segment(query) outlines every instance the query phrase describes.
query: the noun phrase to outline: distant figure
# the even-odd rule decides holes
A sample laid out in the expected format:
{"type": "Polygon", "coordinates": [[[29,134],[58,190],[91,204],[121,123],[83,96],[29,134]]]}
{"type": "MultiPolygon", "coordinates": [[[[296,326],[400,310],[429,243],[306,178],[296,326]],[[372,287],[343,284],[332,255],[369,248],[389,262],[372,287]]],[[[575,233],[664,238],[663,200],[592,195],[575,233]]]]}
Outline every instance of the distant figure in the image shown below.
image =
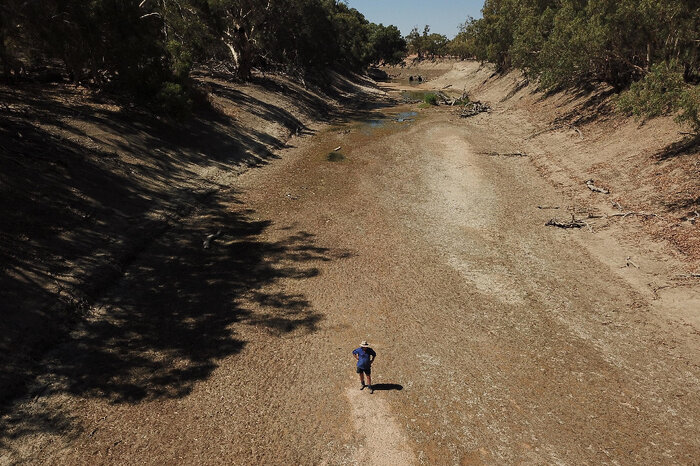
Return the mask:
{"type": "Polygon", "coordinates": [[[414,78],[411,74],[411,76],[409,76],[409,80],[411,83],[414,79],[414,78]]]}
{"type": "Polygon", "coordinates": [[[423,81],[422,75],[421,77],[419,74],[418,79],[418,81],[421,82],[423,81]]]}
{"type": "Polygon", "coordinates": [[[357,368],[356,370],[359,375],[361,383],[361,387],[360,390],[362,390],[367,386],[369,389],[370,394],[372,394],[374,390],[371,381],[371,365],[376,357],[376,353],[369,345],[367,341],[363,341],[359,348],[355,349],[352,353],[357,361],[357,368]],[[367,385],[365,385],[365,373],[367,377],[367,385]]]}

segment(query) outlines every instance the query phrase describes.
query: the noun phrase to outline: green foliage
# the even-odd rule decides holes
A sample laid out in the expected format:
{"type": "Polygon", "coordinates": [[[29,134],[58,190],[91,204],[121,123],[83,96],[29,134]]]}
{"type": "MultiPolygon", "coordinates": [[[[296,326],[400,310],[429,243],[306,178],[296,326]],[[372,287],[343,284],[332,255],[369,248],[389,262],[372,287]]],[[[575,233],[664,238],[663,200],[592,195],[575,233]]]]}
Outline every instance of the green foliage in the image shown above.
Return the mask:
{"type": "Polygon", "coordinates": [[[427,93],[424,97],[424,103],[435,106],[438,105],[438,96],[434,93],[427,93]]]}
{"type": "Polygon", "coordinates": [[[406,56],[407,48],[407,42],[402,36],[398,28],[394,26],[385,26],[382,24],[370,24],[368,61],[373,64],[378,64],[383,63],[391,65],[395,65],[402,62],[406,56]]]}
{"type": "Polygon", "coordinates": [[[639,117],[654,117],[673,112],[678,112],[677,120],[682,123],[689,123],[696,131],[700,129],[700,87],[686,84],[683,78],[683,69],[679,67],[676,61],[668,63],[663,63],[653,66],[651,72],[642,80],[635,83],[618,97],[617,104],[619,110],[625,113],[639,117]]]}
{"type": "Polygon", "coordinates": [[[186,113],[191,103],[186,94],[192,89],[189,76],[194,66],[213,60],[224,64],[242,79],[250,78],[253,67],[279,69],[298,74],[332,68],[361,71],[372,63],[399,63],[405,55],[406,44],[397,27],[371,24],[360,12],[337,0],[192,0],[163,1],[111,0],[3,0],[0,5],[0,74],[9,79],[36,63],[61,61],[69,80],[86,85],[112,89],[176,114],[186,113]]]}
{"type": "Polygon", "coordinates": [[[700,61],[698,35],[700,28],[700,11],[695,0],[485,0],[482,19],[468,19],[447,49],[461,58],[473,58],[494,63],[498,71],[503,72],[514,66],[539,79],[543,89],[555,89],[587,85],[603,82],[620,91],[630,88],[619,100],[619,107],[630,113],[649,116],[678,111],[680,119],[697,127],[698,87],[700,80],[700,61]]]}
{"type": "Polygon", "coordinates": [[[161,113],[175,119],[181,120],[187,117],[191,113],[193,101],[190,94],[186,88],[180,84],[169,82],[164,82],[161,87],[156,96],[155,102],[157,110],[161,113]]]}
{"type": "Polygon", "coordinates": [[[468,17],[465,23],[461,24],[459,28],[459,32],[454,39],[447,44],[447,54],[460,58],[460,59],[475,58],[477,57],[476,42],[477,30],[476,28],[477,22],[473,17],[468,17]]]}
{"type": "Polygon", "coordinates": [[[485,0],[482,19],[466,23],[456,40],[464,44],[466,38],[471,39],[471,51],[476,58],[495,63],[500,72],[516,66],[541,77],[545,87],[560,87],[596,81],[608,83],[621,90],[644,76],[654,63],[676,59],[686,67],[686,75],[698,75],[698,55],[697,32],[700,25],[700,11],[692,0],[485,0]]]}
{"type": "Polygon", "coordinates": [[[422,36],[415,27],[406,37],[409,52],[417,55],[419,60],[429,56],[432,58],[441,57],[447,54],[449,42],[446,36],[435,33],[430,33],[430,26],[426,25],[423,30],[422,36]]]}
{"type": "Polygon", "coordinates": [[[409,53],[413,54],[417,54],[419,59],[422,59],[424,50],[423,46],[422,37],[419,32],[417,27],[414,27],[411,31],[406,37],[409,53]]]}

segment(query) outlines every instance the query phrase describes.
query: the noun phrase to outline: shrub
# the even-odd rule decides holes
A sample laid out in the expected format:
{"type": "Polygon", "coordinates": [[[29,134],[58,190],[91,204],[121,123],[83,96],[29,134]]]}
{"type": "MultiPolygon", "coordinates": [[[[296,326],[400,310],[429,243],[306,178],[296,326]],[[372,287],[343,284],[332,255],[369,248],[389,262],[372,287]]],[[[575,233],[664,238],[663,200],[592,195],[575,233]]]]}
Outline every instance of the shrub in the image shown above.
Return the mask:
{"type": "Polygon", "coordinates": [[[700,90],[697,85],[685,84],[683,77],[683,70],[673,61],[658,64],[654,66],[644,79],[632,84],[629,89],[621,94],[617,100],[617,106],[620,111],[640,118],[645,117],[654,117],[678,111],[676,118],[679,123],[689,123],[696,131],[700,129],[700,90]]]}
{"type": "Polygon", "coordinates": [[[193,103],[190,95],[187,89],[183,85],[171,82],[165,82],[161,87],[156,97],[156,104],[159,110],[165,115],[169,117],[181,120],[188,116],[191,112],[193,103]]]}
{"type": "Polygon", "coordinates": [[[438,96],[433,93],[429,93],[424,96],[424,101],[426,104],[433,105],[438,105],[438,96]]]}

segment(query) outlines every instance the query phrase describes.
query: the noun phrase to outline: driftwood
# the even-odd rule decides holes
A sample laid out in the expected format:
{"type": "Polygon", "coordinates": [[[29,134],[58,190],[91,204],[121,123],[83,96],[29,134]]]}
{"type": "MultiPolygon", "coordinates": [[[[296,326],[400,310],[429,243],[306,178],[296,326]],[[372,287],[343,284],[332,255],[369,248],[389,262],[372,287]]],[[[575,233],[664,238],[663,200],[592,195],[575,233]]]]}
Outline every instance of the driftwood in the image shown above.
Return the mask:
{"type": "Polygon", "coordinates": [[[610,191],[604,188],[601,188],[595,185],[593,180],[591,179],[585,181],[586,186],[592,191],[604,194],[610,194],[610,191]]]}
{"type": "Polygon", "coordinates": [[[619,213],[607,215],[606,214],[605,218],[620,217],[625,218],[629,216],[653,217],[658,217],[658,215],[653,213],[641,212],[627,212],[625,213],[619,213]]]}
{"type": "Polygon", "coordinates": [[[519,151],[517,152],[509,153],[487,152],[480,152],[479,154],[491,156],[516,157],[528,157],[528,154],[527,154],[523,152],[519,151]]]}
{"type": "Polygon", "coordinates": [[[216,233],[208,235],[207,236],[203,242],[203,248],[207,250],[210,246],[213,240],[217,238],[223,233],[219,229],[216,233]]]}
{"type": "Polygon", "coordinates": [[[465,106],[460,115],[461,118],[466,118],[474,116],[485,112],[489,112],[491,109],[489,105],[479,101],[471,102],[465,106]]]}
{"type": "Polygon", "coordinates": [[[556,210],[561,208],[558,206],[546,206],[538,205],[537,208],[543,210],[556,210]]]}
{"type": "Polygon", "coordinates": [[[440,103],[447,105],[452,103],[450,102],[452,102],[446,94],[440,91],[439,90],[436,94],[439,100],[440,98],[440,103]]]}
{"type": "Polygon", "coordinates": [[[565,229],[569,229],[582,228],[589,225],[587,223],[579,219],[575,219],[573,215],[572,216],[571,221],[561,221],[554,218],[550,219],[545,225],[548,226],[552,226],[565,229]]]}
{"type": "Polygon", "coordinates": [[[456,97],[451,100],[448,102],[450,106],[453,106],[458,103],[462,105],[466,105],[470,102],[468,94],[465,89],[460,97],[456,97]]]}
{"type": "Polygon", "coordinates": [[[685,221],[689,222],[694,225],[699,218],[700,220],[700,214],[696,209],[694,212],[693,210],[693,215],[687,215],[680,220],[685,221]]]}

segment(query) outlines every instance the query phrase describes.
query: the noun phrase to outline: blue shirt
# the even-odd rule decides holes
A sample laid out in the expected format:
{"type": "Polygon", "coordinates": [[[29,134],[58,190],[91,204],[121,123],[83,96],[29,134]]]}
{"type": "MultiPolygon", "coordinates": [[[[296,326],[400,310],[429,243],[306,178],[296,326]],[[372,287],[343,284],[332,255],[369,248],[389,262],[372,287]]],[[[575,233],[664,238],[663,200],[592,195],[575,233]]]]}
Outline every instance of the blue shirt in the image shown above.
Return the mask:
{"type": "Polygon", "coordinates": [[[352,352],[353,355],[357,355],[358,357],[357,367],[361,369],[369,369],[371,365],[370,356],[376,357],[376,353],[372,348],[368,347],[359,347],[352,352]]]}

